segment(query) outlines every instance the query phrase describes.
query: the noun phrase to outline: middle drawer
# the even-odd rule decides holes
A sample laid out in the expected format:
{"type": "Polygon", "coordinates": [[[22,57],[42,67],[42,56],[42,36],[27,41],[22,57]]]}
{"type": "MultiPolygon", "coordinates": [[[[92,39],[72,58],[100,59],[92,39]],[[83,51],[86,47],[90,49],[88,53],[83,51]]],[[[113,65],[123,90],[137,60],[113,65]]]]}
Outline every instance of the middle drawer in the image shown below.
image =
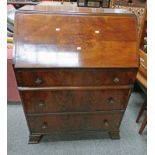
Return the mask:
{"type": "Polygon", "coordinates": [[[24,106],[26,113],[32,114],[35,113],[45,113],[66,112],[86,112],[95,111],[114,110],[118,110],[125,109],[127,105],[128,97],[129,93],[129,89],[109,89],[107,90],[47,90],[49,91],[45,90],[39,91],[41,90],[31,91],[22,91],[20,92],[24,106]]]}

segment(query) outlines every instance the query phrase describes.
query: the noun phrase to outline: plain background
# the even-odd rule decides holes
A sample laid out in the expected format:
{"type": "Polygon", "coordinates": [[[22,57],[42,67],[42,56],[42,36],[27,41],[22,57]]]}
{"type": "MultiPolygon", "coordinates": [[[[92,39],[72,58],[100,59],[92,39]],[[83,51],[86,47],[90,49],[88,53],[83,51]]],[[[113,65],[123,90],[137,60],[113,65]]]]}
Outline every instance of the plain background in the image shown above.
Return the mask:
{"type": "MultiPolygon", "coordinates": [[[[147,50],[149,54],[148,55],[148,87],[148,116],[147,133],[148,141],[147,139],[148,144],[147,145],[148,155],[155,155],[155,99],[155,49],[155,0],[147,0],[148,10],[147,8],[148,14],[148,26],[147,30],[148,38],[148,46],[147,50]]],[[[7,29],[7,0],[0,0],[0,155],[6,155],[7,153],[7,89],[7,60],[7,42],[6,38],[7,34],[6,27],[7,29]]]]}

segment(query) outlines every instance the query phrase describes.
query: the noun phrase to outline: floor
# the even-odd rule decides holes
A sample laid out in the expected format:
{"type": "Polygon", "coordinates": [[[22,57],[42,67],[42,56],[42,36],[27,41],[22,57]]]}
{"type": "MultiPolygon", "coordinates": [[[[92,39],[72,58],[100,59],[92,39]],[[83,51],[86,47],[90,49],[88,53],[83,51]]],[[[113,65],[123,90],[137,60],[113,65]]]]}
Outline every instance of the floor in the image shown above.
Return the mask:
{"type": "Polygon", "coordinates": [[[8,104],[8,155],[147,155],[147,130],[145,129],[142,135],[138,135],[138,131],[141,123],[137,124],[135,122],[136,117],[140,107],[143,100],[143,96],[138,93],[133,93],[130,98],[129,103],[122,122],[120,130],[121,140],[112,140],[109,138],[104,138],[98,137],[98,139],[94,139],[88,136],[87,139],[81,137],[82,140],[73,140],[72,137],[61,137],[61,140],[47,136],[43,137],[39,144],[28,144],[28,131],[23,111],[21,105],[13,104],[8,104]]]}

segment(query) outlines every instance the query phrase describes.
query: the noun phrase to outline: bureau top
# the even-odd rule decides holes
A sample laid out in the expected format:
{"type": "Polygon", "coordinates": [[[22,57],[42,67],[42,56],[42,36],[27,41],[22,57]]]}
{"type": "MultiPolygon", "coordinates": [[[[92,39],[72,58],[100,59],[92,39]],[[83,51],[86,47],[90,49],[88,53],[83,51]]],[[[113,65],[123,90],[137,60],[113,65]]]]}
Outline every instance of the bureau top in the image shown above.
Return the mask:
{"type": "Polygon", "coordinates": [[[134,68],[138,66],[137,41],[137,24],[136,17],[132,14],[110,9],[96,9],[88,8],[84,8],[70,7],[73,9],[65,9],[66,7],[53,6],[55,7],[48,9],[46,9],[43,7],[39,9],[30,9],[29,11],[25,11],[21,10],[16,12],[15,23],[14,46],[14,57],[13,61],[15,68],[63,68],[67,67],[88,68],[127,68],[132,67],[134,68]]]}

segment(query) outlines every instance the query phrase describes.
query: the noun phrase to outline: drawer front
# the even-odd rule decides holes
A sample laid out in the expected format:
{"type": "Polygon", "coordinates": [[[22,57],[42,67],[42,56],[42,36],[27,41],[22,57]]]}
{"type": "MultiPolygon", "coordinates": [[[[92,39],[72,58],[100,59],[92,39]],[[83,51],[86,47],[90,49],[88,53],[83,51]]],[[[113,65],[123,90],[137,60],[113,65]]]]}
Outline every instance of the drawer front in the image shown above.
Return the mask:
{"type": "Polygon", "coordinates": [[[136,75],[136,71],[133,69],[83,69],[50,69],[46,70],[40,69],[33,69],[31,70],[23,69],[21,70],[16,70],[16,77],[18,86],[29,87],[33,87],[60,86],[93,86],[112,85],[125,85],[132,84],[135,80],[136,75]]]}
{"type": "Polygon", "coordinates": [[[59,115],[41,116],[29,116],[28,119],[29,124],[31,133],[41,133],[60,132],[79,131],[86,130],[97,130],[95,131],[115,129],[119,128],[119,124],[123,113],[115,112],[116,113],[89,114],[85,114],[63,115],[59,115]]]}
{"type": "Polygon", "coordinates": [[[129,91],[128,89],[120,90],[122,89],[114,89],[112,90],[67,90],[59,91],[61,90],[47,91],[24,91],[20,92],[22,97],[22,98],[25,108],[26,113],[32,114],[35,113],[39,113],[70,112],[80,112],[99,111],[108,110],[121,109],[125,109],[127,104],[129,91]]]}

